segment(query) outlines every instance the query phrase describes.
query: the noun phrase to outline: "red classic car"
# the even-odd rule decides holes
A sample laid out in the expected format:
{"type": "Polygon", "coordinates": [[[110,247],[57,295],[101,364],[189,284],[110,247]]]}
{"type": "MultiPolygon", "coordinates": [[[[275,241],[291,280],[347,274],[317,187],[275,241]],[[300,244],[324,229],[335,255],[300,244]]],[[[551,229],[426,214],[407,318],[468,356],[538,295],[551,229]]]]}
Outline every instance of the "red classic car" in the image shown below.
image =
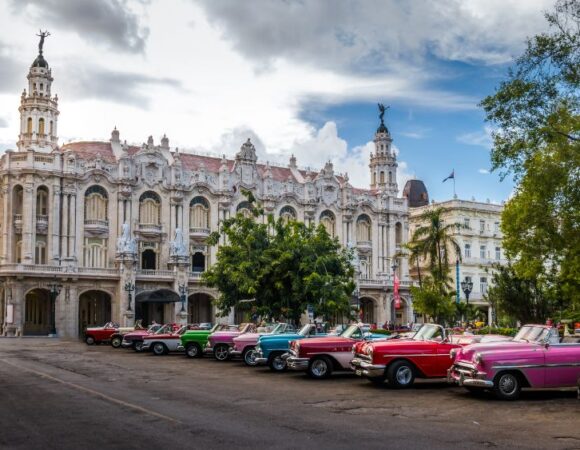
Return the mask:
{"type": "Polygon", "coordinates": [[[412,338],[375,342],[364,342],[358,343],[353,346],[354,357],[351,362],[351,367],[357,375],[366,377],[371,381],[381,385],[387,379],[390,386],[397,388],[407,388],[413,385],[415,378],[439,378],[447,376],[447,371],[452,363],[450,353],[452,349],[461,347],[476,342],[512,339],[504,336],[482,335],[447,335],[445,329],[439,325],[433,324],[424,324],[412,338]]]}
{"type": "Polygon", "coordinates": [[[334,370],[349,370],[349,364],[352,357],[352,348],[354,343],[363,339],[386,339],[385,335],[379,334],[371,334],[370,326],[366,325],[351,325],[339,335],[330,335],[318,338],[291,341],[289,352],[281,356],[286,360],[288,368],[292,370],[305,370],[312,377],[318,379],[328,378],[334,370]]]}
{"type": "MultiPolygon", "coordinates": [[[[127,333],[134,330],[134,327],[126,328],[122,328],[117,324],[113,322],[109,322],[104,325],[100,327],[94,327],[86,328],[84,335],[85,335],[85,342],[89,345],[99,344],[103,342],[107,342],[111,341],[111,337],[115,334],[122,333],[127,333]]],[[[119,344],[120,347],[120,341],[119,344]]]]}

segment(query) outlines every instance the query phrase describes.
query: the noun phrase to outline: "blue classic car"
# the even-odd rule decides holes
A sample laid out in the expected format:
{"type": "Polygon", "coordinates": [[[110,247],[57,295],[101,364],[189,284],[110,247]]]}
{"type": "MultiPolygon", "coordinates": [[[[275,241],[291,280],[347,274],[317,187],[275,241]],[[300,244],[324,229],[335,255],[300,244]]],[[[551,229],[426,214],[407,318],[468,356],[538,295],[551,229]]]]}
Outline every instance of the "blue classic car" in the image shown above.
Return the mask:
{"type": "Polygon", "coordinates": [[[256,347],[257,356],[254,361],[258,365],[267,364],[272,371],[279,372],[285,371],[287,368],[286,361],[280,357],[288,352],[290,342],[296,340],[313,337],[319,337],[327,335],[326,326],[318,324],[307,324],[297,333],[274,335],[264,335],[259,338],[256,347]]]}

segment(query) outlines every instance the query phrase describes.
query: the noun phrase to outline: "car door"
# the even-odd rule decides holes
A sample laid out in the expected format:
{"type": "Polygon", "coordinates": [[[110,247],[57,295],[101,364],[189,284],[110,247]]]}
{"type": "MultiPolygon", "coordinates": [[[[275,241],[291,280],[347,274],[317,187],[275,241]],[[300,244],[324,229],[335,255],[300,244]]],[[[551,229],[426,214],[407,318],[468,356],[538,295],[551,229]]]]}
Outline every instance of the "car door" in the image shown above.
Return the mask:
{"type": "Polygon", "coordinates": [[[452,361],[450,357],[450,353],[453,348],[457,348],[459,346],[457,344],[453,344],[448,341],[436,342],[436,356],[433,356],[433,360],[434,360],[432,364],[433,374],[429,375],[435,377],[441,377],[446,376],[448,370],[452,363],[452,361]]]}
{"type": "Polygon", "coordinates": [[[580,344],[548,344],[545,348],[544,352],[545,360],[545,373],[544,378],[546,387],[554,387],[577,386],[577,382],[580,378],[580,344]]]}

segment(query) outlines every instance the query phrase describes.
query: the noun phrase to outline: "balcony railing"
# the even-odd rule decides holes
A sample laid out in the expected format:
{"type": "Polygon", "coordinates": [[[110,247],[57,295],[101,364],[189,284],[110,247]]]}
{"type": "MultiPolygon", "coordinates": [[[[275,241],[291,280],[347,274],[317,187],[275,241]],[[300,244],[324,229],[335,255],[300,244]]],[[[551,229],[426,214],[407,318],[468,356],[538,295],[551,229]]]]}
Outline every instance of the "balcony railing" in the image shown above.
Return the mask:
{"type": "Polygon", "coordinates": [[[162,226],[158,224],[146,224],[143,223],[139,224],[139,231],[143,233],[152,234],[160,234],[162,231],[162,226]]]}
{"type": "Polygon", "coordinates": [[[208,228],[196,227],[190,227],[190,236],[195,237],[208,237],[211,232],[212,231],[208,228]]]}
{"type": "Polygon", "coordinates": [[[107,219],[85,219],[84,224],[85,230],[89,231],[98,232],[102,232],[106,233],[109,229],[109,223],[107,219]]]}
{"type": "Polygon", "coordinates": [[[357,247],[367,249],[372,248],[372,241],[368,240],[357,240],[357,247]]]}
{"type": "Polygon", "coordinates": [[[135,274],[139,277],[162,278],[167,278],[171,277],[171,278],[175,277],[176,273],[172,270],[164,270],[144,269],[138,269],[135,274]]]}

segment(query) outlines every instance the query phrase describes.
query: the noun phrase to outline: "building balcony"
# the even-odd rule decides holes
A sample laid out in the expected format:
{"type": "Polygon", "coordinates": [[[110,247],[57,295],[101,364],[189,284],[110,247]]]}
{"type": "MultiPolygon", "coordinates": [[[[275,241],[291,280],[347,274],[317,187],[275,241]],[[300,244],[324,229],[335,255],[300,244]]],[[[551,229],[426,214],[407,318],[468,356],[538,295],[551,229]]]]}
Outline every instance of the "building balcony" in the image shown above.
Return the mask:
{"type": "Polygon", "coordinates": [[[361,250],[371,250],[372,248],[372,241],[368,240],[357,240],[357,247],[361,250]]]}
{"type": "Polygon", "coordinates": [[[190,227],[189,231],[190,237],[195,238],[206,238],[210,235],[211,231],[209,228],[194,227],[190,227]]]}
{"type": "Polygon", "coordinates": [[[14,214],[13,223],[13,224],[16,234],[21,234],[22,232],[23,221],[22,218],[22,214],[14,214]]]}
{"type": "Polygon", "coordinates": [[[48,215],[37,215],[36,218],[36,230],[38,234],[46,234],[48,230],[48,215]]]}
{"type": "Polygon", "coordinates": [[[0,273],[7,274],[12,274],[18,276],[41,277],[53,277],[57,274],[64,276],[78,278],[119,278],[121,272],[116,268],[100,268],[82,267],[60,266],[33,264],[25,264],[12,263],[0,265],[0,273]]]}
{"type": "Polygon", "coordinates": [[[144,269],[137,269],[136,272],[136,278],[138,279],[173,280],[177,274],[172,270],[166,270],[144,269]]]}
{"type": "MultiPolygon", "coordinates": [[[[368,279],[362,278],[358,279],[357,285],[361,288],[373,289],[381,288],[383,289],[388,288],[392,289],[393,287],[394,281],[393,277],[389,277],[368,279]]],[[[399,283],[400,287],[409,287],[413,285],[413,280],[400,280],[399,283]]]]}
{"type": "Polygon", "coordinates": [[[159,224],[148,224],[140,223],[139,226],[138,230],[142,235],[156,237],[160,236],[162,233],[162,226],[159,224]]]}
{"type": "Polygon", "coordinates": [[[104,219],[88,219],[84,221],[84,225],[85,231],[96,233],[109,233],[109,225],[108,220],[104,219]]]}

